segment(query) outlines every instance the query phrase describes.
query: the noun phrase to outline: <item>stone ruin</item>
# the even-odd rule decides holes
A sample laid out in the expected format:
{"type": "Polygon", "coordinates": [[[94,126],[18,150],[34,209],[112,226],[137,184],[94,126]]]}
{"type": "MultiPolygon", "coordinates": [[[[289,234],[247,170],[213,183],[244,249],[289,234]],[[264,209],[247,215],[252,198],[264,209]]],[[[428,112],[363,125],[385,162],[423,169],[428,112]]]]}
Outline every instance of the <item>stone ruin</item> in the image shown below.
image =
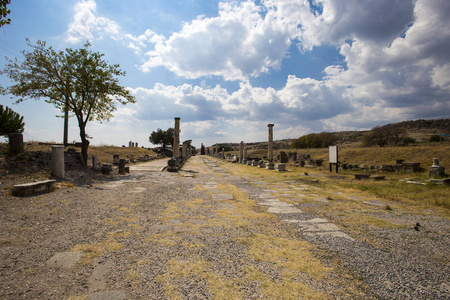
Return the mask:
{"type": "Polygon", "coordinates": [[[407,172],[421,172],[422,168],[420,167],[420,163],[412,162],[406,162],[402,159],[398,159],[395,164],[372,165],[356,164],[348,164],[342,163],[341,166],[343,170],[368,170],[388,172],[398,172],[402,171],[407,172]]]}
{"type": "Polygon", "coordinates": [[[432,178],[439,177],[443,177],[445,174],[445,168],[439,164],[439,159],[437,158],[433,158],[433,164],[429,169],[429,177],[432,178]]]}

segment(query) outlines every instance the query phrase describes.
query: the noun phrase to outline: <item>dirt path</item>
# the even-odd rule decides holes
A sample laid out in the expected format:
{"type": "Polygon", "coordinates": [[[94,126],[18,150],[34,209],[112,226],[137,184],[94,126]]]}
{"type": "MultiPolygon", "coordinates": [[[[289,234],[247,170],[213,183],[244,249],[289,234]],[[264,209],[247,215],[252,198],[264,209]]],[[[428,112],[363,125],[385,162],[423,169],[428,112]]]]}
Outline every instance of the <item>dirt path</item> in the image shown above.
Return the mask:
{"type": "MultiPolygon", "coordinates": [[[[449,262],[423,258],[422,252],[407,262],[400,260],[409,253],[401,253],[408,245],[389,252],[376,247],[335,223],[311,210],[311,203],[304,201],[304,195],[317,193],[314,187],[295,182],[265,181],[251,177],[232,176],[226,169],[233,168],[232,164],[221,167],[221,161],[203,156],[193,156],[179,173],[158,172],[165,163],[165,159],[133,167],[130,176],[113,177],[111,181],[98,181],[79,186],[60,189],[51,194],[27,198],[8,197],[0,201],[1,214],[0,245],[0,299],[301,299],[329,299],[414,298],[449,298],[449,262]]],[[[433,246],[435,251],[448,251],[448,236],[444,235],[440,242],[433,246]]],[[[316,197],[319,204],[326,205],[327,199],[316,197]]],[[[442,224],[437,225],[448,229],[448,223],[442,224]]]]}

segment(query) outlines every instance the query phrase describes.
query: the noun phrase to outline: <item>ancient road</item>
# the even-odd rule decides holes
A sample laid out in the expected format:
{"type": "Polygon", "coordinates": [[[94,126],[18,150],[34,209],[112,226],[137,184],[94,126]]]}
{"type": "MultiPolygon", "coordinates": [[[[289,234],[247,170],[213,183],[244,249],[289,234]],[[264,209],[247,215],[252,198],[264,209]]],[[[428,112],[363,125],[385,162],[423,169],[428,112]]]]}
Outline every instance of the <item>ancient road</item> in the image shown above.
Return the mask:
{"type": "Polygon", "coordinates": [[[20,199],[10,198],[7,206],[2,205],[2,226],[9,229],[9,235],[2,231],[0,299],[273,299],[330,299],[450,298],[448,263],[407,256],[412,261],[405,261],[404,247],[388,252],[343,229],[332,221],[305,209],[313,204],[303,199],[312,197],[321,205],[329,205],[328,200],[318,196],[318,188],[301,182],[270,180],[249,176],[232,175],[228,170],[232,165],[211,157],[195,156],[190,158],[179,173],[159,172],[167,160],[153,161],[131,167],[131,176],[112,176],[112,180],[94,181],[75,187],[63,187],[52,194],[20,199]]]}

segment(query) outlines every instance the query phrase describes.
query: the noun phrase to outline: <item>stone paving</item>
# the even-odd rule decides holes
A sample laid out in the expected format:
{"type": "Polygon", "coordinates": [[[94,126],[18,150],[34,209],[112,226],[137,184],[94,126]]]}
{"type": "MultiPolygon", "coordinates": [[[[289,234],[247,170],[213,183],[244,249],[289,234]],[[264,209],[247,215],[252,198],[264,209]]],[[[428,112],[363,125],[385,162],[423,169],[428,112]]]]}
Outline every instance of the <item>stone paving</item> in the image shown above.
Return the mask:
{"type": "MultiPolygon", "coordinates": [[[[282,225],[295,228],[299,235],[309,239],[326,239],[328,246],[345,244],[350,250],[357,241],[341,228],[329,220],[311,213],[305,213],[298,204],[304,203],[304,198],[312,199],[322,205],[331,205],[329,200],[316,194],[320,192],[320,188],[307,184],[291,181],[279,182],[265,181],[249,177],[241,177],[232,175],[218,165],[218,160],[204,156],[195,157],[196,163],[194,169],[185,168],[176,174],[163,171],[168,161],[164,159],[131,166],[131,175],[121,176],[110,182],[100,182],[92,184],[92,189],[102,192],[123,192],[138,197],[151,190],[152,183],[163,182],[167,186],[176,189],[181,181],[189,184],[189,189],[194,190],[198,187],[207,191],[210,195],[211,200],[217,202],[222,209],[237,209],[232,205],[234,198],[233,193],[226,193],[218,185],[231,184],[244,193],[266,212],[275,215],[282,225]]],[[[112,267],[106,263],[95,267],[88,281],[88,299],[128,299],[127,292],[123,290],[108,290],[107,275],[112,267]]],[[[149,226],[148,231],[157,234],[172,232],[176,234],[188,233],[192,232],[194,227],[202,227],[206,221],[200,218],[183,216],[179,218],[173,218],[164,223],[149,226]]],[[[45,264],[49,267],[54,268],[71,269],[81,257],[81,251],[55,253],[45,264]]],[[[372,206],[385,206],[390,204],[378,200],[366,199],[355,196],[344,196],[349,199],[362,202],[372,206]]],[[[208,233],[209,228],[202,228],[202,233],[208,233]]]]}

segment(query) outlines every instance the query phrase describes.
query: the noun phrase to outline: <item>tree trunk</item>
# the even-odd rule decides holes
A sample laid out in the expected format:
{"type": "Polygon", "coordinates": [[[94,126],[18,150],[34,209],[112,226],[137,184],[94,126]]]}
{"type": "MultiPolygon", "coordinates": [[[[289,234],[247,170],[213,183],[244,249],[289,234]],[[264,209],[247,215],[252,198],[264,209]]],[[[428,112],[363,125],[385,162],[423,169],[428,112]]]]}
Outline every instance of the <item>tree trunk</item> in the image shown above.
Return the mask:
{"type": "Polygon", "coordinates": [[[63,143],[65,147],[68,145],[68,128],[69,116],[68,105],[68,101],[66,98],[65,105],[64,112],[65,110],[64,117],[64,130],[63,139],[63,143]]]}
{"type": "Polygon", "coordinates": [[[80,130],[80,136],[82,143],[82,160],[83,166],[87,166],[88,156],[88,152],[89,142],[86,138],[85,127],[85,125],[81,124],[79,124],[80,130]]]}

